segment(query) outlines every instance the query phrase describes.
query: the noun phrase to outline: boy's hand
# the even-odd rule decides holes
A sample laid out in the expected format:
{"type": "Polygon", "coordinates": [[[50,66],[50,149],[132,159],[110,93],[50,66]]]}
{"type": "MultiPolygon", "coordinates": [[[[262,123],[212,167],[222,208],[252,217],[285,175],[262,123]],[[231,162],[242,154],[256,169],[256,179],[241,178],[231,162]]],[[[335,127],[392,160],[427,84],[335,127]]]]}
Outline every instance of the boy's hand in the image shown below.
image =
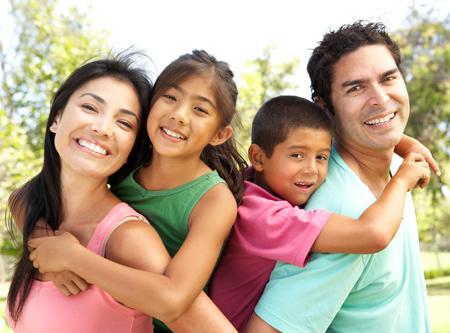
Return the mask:
{"type": "Polygon", "coordinates": [[[61,271],[63,272],[48,273],[42,274],[38,274],[39,280],[44,281],[52,281],[55,286],[60,292],[66,296],[76,295],[85,290],[89,287],[89,284],[83,279],[74,273],[70,271],[61,271]]]}
{"type": "Polygon", "coordinates": [[[409,153],[404,160],[397,172],[393,178],[393,180],[401,180],[405,182],[409,191],[416,187],[425,188],[423,187],[427,186],[430,180],[430,168],[423,155],[416,153],[409,153]]]}
{"type": "Polygon", "coordinates": [[[437,162],[433,157],[430,150],[417,140],[413,138],[406,135],[403,135],[402,139],[399,144],[395,148],[395,152],[402,157],[406,158],[410,153],[417,153],[422,155],[435,175],[440,177],[441,172],[437,162]]]}
{"type": "Polygon", "coordinates": [[[68,232],[64,232],[63,234],[57,236],[49,237],[36,238],[29,240],[28,245],[31,251],[29,258],[35,268],[39,270],[40,273],[57,272],[61,272],[67,270],[65,263],[65,258],[70,255],[70,251],[74,249],[75,247],[80,246],[78,239],[68,232]]]}

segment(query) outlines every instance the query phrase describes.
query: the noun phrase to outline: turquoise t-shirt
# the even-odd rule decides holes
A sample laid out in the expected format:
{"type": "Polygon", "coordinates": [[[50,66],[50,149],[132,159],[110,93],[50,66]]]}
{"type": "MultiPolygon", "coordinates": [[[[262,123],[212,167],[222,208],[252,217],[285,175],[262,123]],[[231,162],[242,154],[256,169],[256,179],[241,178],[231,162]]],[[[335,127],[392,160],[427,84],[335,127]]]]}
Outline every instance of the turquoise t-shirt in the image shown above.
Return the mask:
{"type": "MultiPolygon", "coordinates": [[[[421,267],[418,237],[412,197],[408,195],[400,228],[391,243],[382,251],[369,255],[313,253],[305,269],[278,262],[255,310],[260,317],[274,327],[283,332],[363,332],[367,333],[392,332],[431,332],[423,272],[421,267]]],[[[308,210],[320,208],[351,217],[358,218],[365,209],[374,202],[375,198],[369,189],[347,165],[333,147],[329,164],[329,173],[327,179],[311,198],[307,206],[308,210]]]]}

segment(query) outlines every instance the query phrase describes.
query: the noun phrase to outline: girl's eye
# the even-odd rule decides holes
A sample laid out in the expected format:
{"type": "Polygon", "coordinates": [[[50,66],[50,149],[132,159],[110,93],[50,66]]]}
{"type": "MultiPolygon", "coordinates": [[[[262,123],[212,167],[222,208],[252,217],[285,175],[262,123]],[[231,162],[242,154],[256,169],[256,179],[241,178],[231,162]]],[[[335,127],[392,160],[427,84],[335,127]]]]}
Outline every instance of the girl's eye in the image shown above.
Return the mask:
{"type": "Polygon", "coordinates": [[[317,160],[322,161],[326,161],[328,160],[328,156],[324,155],[319,155],[318,157],[317,155],[317,160]]]}
{"type": "Polygon", "coordinates": [[[83,103],[82,108],[85,110],[89,112],[97,112],[96,108],[93,106],[89,104],[84,104],[83,103]]]}
{"type": "Polygon", "coordinates": [[[208,114],[208,111],[205,109],[201,107],[195,107],[194,109],[199,112],[201,113],[208,114]]]}
{"type": "Polygon", "coordinates": [[[168,94],[164,94],[163,97],[167,99],[172,101],[176,101],[176,97],[172,95],[168,94]]]}

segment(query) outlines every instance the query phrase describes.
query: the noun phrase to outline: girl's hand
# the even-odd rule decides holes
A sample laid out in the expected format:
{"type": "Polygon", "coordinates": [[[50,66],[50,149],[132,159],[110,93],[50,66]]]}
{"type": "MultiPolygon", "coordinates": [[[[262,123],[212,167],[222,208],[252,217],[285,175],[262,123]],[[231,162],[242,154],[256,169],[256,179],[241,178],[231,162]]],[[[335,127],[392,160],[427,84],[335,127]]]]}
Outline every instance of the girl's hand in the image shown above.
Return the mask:
{"type": "Polygon", "coordinates": [[[29,241],[28,245],[31,251],[29,258],[35,268],[39,270],[40,273],[57,272],[61,272],[67,269],[65,262],[65,260],[76,247],[80,246],[78,239],[68,232],[65,232],[59,236],[49,237],[35,238],[29,241]]]}
{"type": "Polygon", "coordinates": [[[40,274],[40,280],[45,281],[52,281],[55,286],[60,292],[66,296],[76,295],[87,289],[89,285],[86,281],[74,273],[70,271],[64,271],[60,272],[40,274]]]}
{"type": "Polygon", "coordinates": [[[430,150],[422,144],[417,140],[413,138],[406,135],[403,135],[402,139],[396,147],[395,145],[395,152],[399,155],[404,158],[411,153],[419,153],[424,157],[430,168],[436,176],[440,176],[441,172],[439,167],[436,161],[433,157],[430,150]]]}

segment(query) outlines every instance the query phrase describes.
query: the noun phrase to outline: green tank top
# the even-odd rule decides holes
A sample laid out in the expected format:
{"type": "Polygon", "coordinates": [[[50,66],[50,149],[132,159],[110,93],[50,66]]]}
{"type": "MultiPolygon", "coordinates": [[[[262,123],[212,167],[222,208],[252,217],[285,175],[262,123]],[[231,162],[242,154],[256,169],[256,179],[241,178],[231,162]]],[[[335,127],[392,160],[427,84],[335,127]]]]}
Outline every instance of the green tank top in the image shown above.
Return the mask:
{"type": "MultiPolygon", "coordinates": [[[[170,255],[173,257],[181,246],[187,236],[188,230],[188,223],[191,212],[197,203],[209,189],[218,184],[226,182],[218,175],[217,171],[213,171],[197,178],[190,182],[169,190],[159,190],[155,191],[146,189],[137,183],[134,176],[139,169],[137,169],[125,178],[122,182],[112,187],[112,191],[123,201],[128,203],[128,204],[147,218],[158,233],[170,255]]],[[[170,330],[160,321],[154,318],[154,333],[170,332],[170,330]]]]}
{"type": "Polygon", "coordinates": [[[146,189],[137,183],[134,176],[138,170],[137,168],[120,183],[112,187],[112,191],[123,201],[128,203],[132,207],[146,217],[157,231],[170,255],[173,257],[181,246],[185,239],[188,232],[188,223],[191,212],[197,203],[210,188],[220,183],[226,183],[218,174],[217,171],[213,171],[199,177],[190,182],[169,190],[159,190],[155,191],[146,189]]]}

